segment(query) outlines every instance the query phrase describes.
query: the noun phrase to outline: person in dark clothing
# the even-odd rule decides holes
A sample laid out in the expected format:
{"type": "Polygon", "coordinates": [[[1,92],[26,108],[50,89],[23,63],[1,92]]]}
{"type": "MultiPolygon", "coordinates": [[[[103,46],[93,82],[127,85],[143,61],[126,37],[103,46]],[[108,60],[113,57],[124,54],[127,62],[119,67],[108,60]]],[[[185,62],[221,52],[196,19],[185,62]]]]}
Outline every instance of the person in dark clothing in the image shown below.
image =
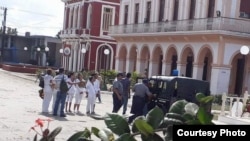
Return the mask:
{"type": "Polygon", "coordinates": [[[134,94],[132,102],[131,112],[133,115],[129,117],[128,122],[128,123],[132,123],[132,122],[135,118],[144,114],[144,109],[146,102],[146,97],[148,96],[149,100],[152,96],[152,93],[150,92],[148,87],[147,84],[148,86],[148,81],[147,79],[143,79],[143,83],[139,83],[135,84],[135,85],[132,90],[133,90],[134,94]]]}
{"type": "Polygon", "coordinates": [[[123,113],[121,114],[125,115],[126,113],[128,100],[130,96],[130,86],[131,82],[130,77],[131,79],[131,73],[127,73],[126,77],[121,80],[121,82],[123,86],[123,93],[122,97],[123,103],[123,113]]]}
{"type": "Polygon", "coordinates": [[[121,81],[123,77],[123,73],[119,73],[117,74],[117,78],[113,83],[113,96],[112,94],[113,98],[113,108],[112,113],[117,113],[121,107],[122,106],[122,102],[123,88],[121,81]]]}

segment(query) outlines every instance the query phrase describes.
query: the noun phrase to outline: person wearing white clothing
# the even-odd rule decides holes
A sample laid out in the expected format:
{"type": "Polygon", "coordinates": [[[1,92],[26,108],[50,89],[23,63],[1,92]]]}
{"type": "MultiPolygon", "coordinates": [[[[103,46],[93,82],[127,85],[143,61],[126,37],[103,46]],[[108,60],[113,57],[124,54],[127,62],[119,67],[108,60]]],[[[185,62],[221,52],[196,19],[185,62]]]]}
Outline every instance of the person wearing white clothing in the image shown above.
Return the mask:
{"type": "Polygon", "coordinates": [[[48,110],[52,97],[53,90],[52,92],[53,82],[52,71],[53,70],[49,69],[48,68],[47,73],[44,77],[43,75],[44,81],[44,90],[43,88],[44,93],[44,97],[42,105],[42,113],[47,113],[50,111],[48,110]]]}
{"type": "Polygon", "coordinates": [[[71,72],[73,73],[70,73],[68,77],[69,77],[67,81],[66,81],[69,88],[68,93],[66,97],[66,103],[65,107],[66,105],[66,110],[64,111],[72,113],[70,112],[72,112],[71,110],[71,106],[76,90],[75,83],[76,85],[75,80],[75,73],[71,72]]]}
{"type": "Polygon", "coordinates": [[[101,100],[100,89],[100,85],[101,83],[100,78],[98,74],[99,73],[95,73],[92,75],[95,79],[94,86],[96,90],[96,98],[98,98],[100,104],[102,101],[101,100]]]}
{"type": "Polygon", "coordinates": [[[76,109],[78,114],[79,113],[80,113],[79,109],[82,98],[84,94],[85,92],[86,94],[85,81],[83,78],[83,75],[80,73],[79,72],[77,78],[75,82],[77,83],[76,86],[75,100],[74,111],[74,113],[76,109]]]}
{"type": "Polygon", "coordinates": [[[87,95],[87,103],[86,112],[88,116],[91,112],[91,114],[95,114],[94,109],[95,102],[96,96],[96,90],[94,86],[95,78],[92,76],[91,75],[86,85],[87,95]]]}

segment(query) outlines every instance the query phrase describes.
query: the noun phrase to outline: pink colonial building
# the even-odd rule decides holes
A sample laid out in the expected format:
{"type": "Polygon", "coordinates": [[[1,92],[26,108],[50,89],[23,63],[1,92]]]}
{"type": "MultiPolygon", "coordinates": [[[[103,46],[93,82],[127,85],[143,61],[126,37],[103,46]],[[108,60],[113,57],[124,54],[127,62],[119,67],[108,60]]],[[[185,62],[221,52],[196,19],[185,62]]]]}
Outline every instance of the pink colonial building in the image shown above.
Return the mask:
{"type": "Polygon", "coordinates": [[[211,94],[221,94],[224,92],[241,95],[246,90],[250,91],[250,54],[242,55],[240,52],[241,47],[245,45],[250,47],[250,0],[122,0],[120,7],[119,25],[111,26],[110,28],[109,35],[116,39],[117,43],[116,58],[116,70],[130,72],[135,71],[139,73],[143,73],[145,69],[148,69],[148,76],[157,75],[172,75],[173,70],[177,69],[180,75],[191,77],[197,79],[209,81],[211,85],[211,94]]]}
{"type": "Polygon", "coordinates": [[[79,71],[83,69],[91,70],[95,70],[114,69],[115,65],[115,58],[114,58],[116,51],[116,41],[108,35],[109,26],[111,25],[118,24],[119,16],[119,12],[120,0],[61,0],[65,3],[64,20],[63,30],[61,32],[60,37],[63,43],[62,49],[60,51],[63,55],[61,62],[64,68],[70,71],[79,71]]]}

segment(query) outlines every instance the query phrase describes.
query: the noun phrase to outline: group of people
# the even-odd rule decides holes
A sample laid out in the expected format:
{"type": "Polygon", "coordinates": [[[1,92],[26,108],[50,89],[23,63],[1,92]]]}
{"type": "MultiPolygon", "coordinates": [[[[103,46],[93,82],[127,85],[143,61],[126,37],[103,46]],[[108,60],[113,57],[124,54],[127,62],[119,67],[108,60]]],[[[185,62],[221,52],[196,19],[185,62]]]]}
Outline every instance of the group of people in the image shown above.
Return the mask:
{"type": "Polygon", "coordinates": [[[52,74],[52,70],[48,69],[45,76],[43,76],[44,82],[44,86],[43,90],[44,94],[42,105],[42,113],[47,114],[49,113],[49,107],[52,100],[52,111],[54,116],[58,115],[62,117],[66,117],[65,111],[67,113],[75,113],[82,114],[80,111],[80,105],[84,95],[88,98],[87,99],[86,114],[95,114],[95,105],[96,97],[98,97],[100,103],[101,101],[100,88],[101,82],[100,78],[98,74],[99,73],[94,73],[87,79],[89,80],[84,80],[83,75],[80,73],[69,72],[66,76],[64,68],[60,68],[57,73],[53,78],[52,74]],[[67,84],[69,90],[66,92],[61,91],[60,89],[60,85],[62,80],[64,80],[67,84]],[[72,112],[72,108],[73,106],[73,110],[72,112]],[[74,99],[74,104],[73,102],[74,99]]]}
{"type": "MultiPolygon", "coordinates": [[[[86,80],[83,79],[83,75],[81,73],[75,74],[77,73],[72,72],[66,75],[64,69],[61,67],[55,77],[52,76],[52,70],[48,69],[46,74],[44,77],[44,96],[42,106],[42,113],[49,113],[49,107],[52,100],[52,111],[54,116],[58,115],[62,117],[66,117],[65,113],[81,113],[79,109],[80,109],[80,105],[84,95],[86,95],[87,99],[86,113],[87,115],[91,114],[95,114],[95,108],[96,98],[98,97],[100,103],[101,101],[100,89],[101,81],[100,77],[98,73],[94,73],[86,80]],[[60,86],[62,79],[67,83],[69,90],[66,92],[60,91],[60,86]],[[74,99],[73,112],[72,110],[73,98],[74,99]]],[[[113,107],[112,112],[117,114],[123,105],[122,115],[125,115],[127,111],[127,104],[130,97],[131,85],[131,73],[118,73],[113,83],[113,95],[112,93],[113,101],[113,107]]],[[[131,111],[129,112],[133,115],[129,117],[128,122],[131,123],[137,116],[145,115],[147,108],[146,109],[147,104],[147,100],[150,100],[153,96],[152,92],[150,91],[149,82],[146,78],[140,83],[136,83],[132,88],[133,94],[131,111]]]]}
{"type": "MultiPolygon", "coordinates": [[[[133,115],[129,116],[128,122],[131,123],[136,117],[144,115],[148,112],[147,106],[148,101],[150,101],[154,96],[150,88],[150,84],[148,80],[149,79],[143,79],[141,84],[140,81],[133,86],[132,87],[132,91],[134,92],[132,101],[132,105],[130,113],[133,115]]],[[[125,73],[119,73],[118,72],[117,77],[113,83],[113,113],[117,113],[122,106],[123,104],[123,114],[126,114],[127,106],[128,99],[130,98],[131,79],[131,73],[127,73],[125,77],[124,74],[125,73]]]]}

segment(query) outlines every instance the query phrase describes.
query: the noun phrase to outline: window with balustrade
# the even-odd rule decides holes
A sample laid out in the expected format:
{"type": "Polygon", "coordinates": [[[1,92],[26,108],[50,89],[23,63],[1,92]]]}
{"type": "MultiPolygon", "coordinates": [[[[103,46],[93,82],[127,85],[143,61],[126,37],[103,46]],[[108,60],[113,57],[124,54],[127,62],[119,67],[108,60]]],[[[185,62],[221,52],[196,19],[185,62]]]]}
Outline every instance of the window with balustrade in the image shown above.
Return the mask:
{"type": "Polygon", "coordinates": [[[137,24],[138,23],[139,15],[139,3],[136,3],[135,6],[135,12],[134,23],[137,24]]]}
{"type": "Polygon", "coordinates": [[[238,15],[242,18],[246,18],[250,19],[250,0],[241,0],[240,7],[240,15],[238,15]]]}
{"type": "Polygon", "coordinates": [[[128,16],[128,10],[129,6],[127,5],[125,5],[124,12],[124,24],[126,25],[127,24],[128,16]]]}
{"type": "Polygon", "coordinates": [[[165,20],[163,19],[164,17],[164,10],[165,4],[165,0],[160,0],[159,7],[159,16],[158,21],[161,22],[165,20]]]}
{"type": "Polygon", "coordinates": [[[103,31],[108,31],[110,25],[112,25],[114,20],[113,19],[113,14],[114,14],[113,10],[114,12],[113,8],[104,7],[103,15],[103,19],[102,26],[103,31]]]}

